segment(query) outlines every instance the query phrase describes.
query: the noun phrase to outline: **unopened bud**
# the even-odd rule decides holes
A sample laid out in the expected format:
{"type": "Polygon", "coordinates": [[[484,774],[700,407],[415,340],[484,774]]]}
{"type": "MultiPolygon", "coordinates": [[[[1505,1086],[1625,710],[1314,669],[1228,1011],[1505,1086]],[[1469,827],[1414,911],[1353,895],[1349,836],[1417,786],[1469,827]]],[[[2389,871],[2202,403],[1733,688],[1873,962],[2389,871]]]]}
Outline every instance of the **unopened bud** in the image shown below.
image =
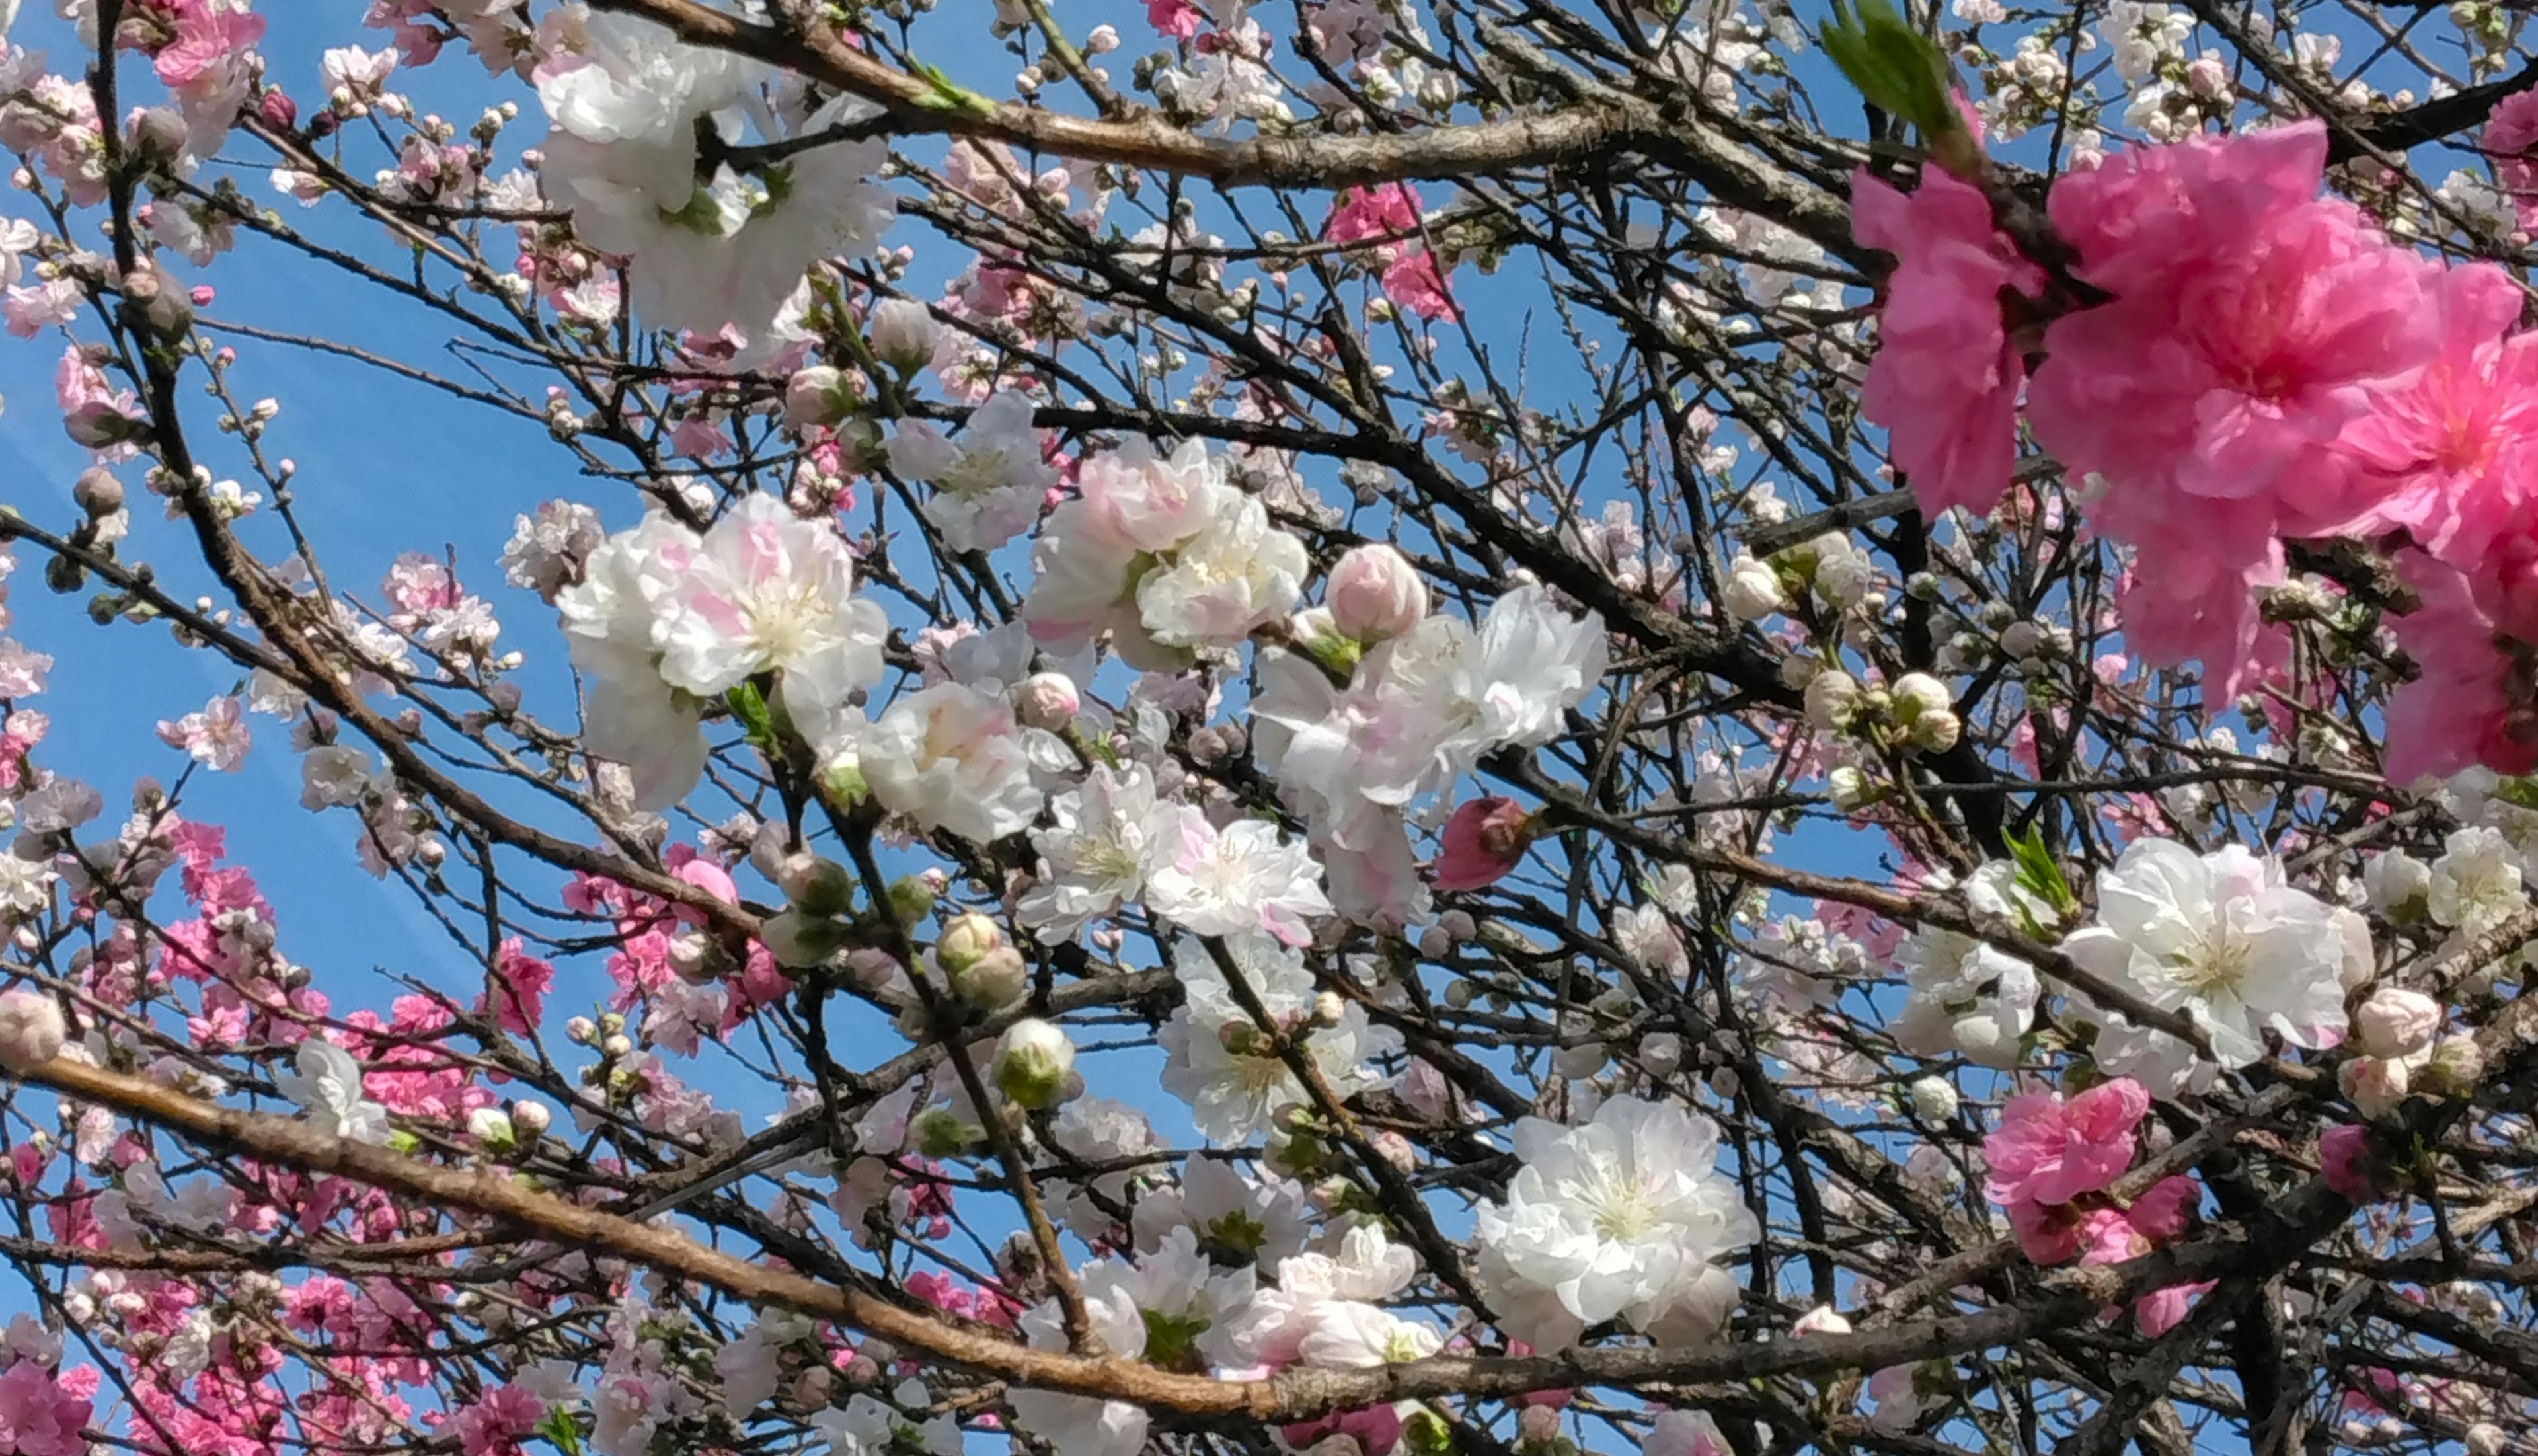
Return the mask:
{"type": "Polygon", "coordinates": [[[1824,731],[1838,731],[1847,725],[1862,696],[1859,683],[1845,672],[1828,669],[1815,675],[1807,685],[1804,696],[1806,716],[1811,724],[1824,731]]]}
{"type": "Polygon", "coordinates": [[[948,978],[953,992],[967,1005],[985,1011],[999,1010],[1020,1001],[1029,989],[1031,967],[1018,950],[1006,944],[978,957],[964,968],[950,973],[948,978]]]}
{"type": "Polygon", "coordinates": [[[2443,1011],[2438,1002],[2420,992],[2394,987],[2381,987],[2360,1006],[2355,1018],[2357,1038],[2363,1051],[2380,1058],[2404,1058],[2431,1045],[2443,1021],[2443,1011]]]}
{"type": "Polygon", "coordinates": [[[1939,1077],[1924,1077],[1913,1082],[1907,1091],[1914,1114],[1928,1122],[1942,1123],[1954,1120],[1960,1105],[1959,1095],[1953,1084],[1939,1077]]]}
{"type": "Polygon", "coordinates": [[[1081,709],[1081,695],[1074,682],[1062,672],[1042,672],[1028,679],[1015,694],[1016,716],[1027,726],[1057,732],[1073,723],[1081,709]]]}
{"type": "Polygon", "coordinates": [[[2460,1097],[2469,1095],[2482,1080],[2485,1070],[2485,1054],[2473,1035],[2458,1033],[2443,1038],[2434,1049],[2429,1065],[2424,1069],[2423,1080],[2428,1090],[2438,1095],[2460,1097]]]}
{"type": "Polygon", "coordinates": [[[509,1115],[513,1128],[523,1140],[533,1140],[543,1136],[552,1124],[552,1110],[543,1102],[532,1099],[520,1099],[511,1104],[509,1115]]]}
{"type": "Polygon", "coordinates": [[[1428,616],[1430,593],[1414,565],[1391,545],[1372,542],[1350,549],[1333,567],[1326,594],[1332,625],[1339,633],[1362,642],[1373,642],[1404,635],[1428,616]]]}
{"type": "Polygon", "coordinates": [[[1076,1057],[1075,1047],[1062,1028],[1038,1019],[1025,1019],[1008,1027],[999,1041],[993,1065],[993,1077],[997,1087],[1015,1105],[1031,1110],[1046,1110],[1060,1103],[1076,1057]]]}

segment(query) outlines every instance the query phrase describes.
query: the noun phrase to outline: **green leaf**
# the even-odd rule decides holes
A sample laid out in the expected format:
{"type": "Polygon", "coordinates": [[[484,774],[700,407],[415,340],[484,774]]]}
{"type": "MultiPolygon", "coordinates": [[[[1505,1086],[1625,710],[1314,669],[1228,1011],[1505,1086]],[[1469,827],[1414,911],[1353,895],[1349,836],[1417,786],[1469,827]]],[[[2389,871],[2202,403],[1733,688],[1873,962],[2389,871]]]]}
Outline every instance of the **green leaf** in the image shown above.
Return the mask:
{"type": "Polygon", "coordinates": [[[995,102],[986,97],[959,85],[937,67],[921,62],[914,62],[910,69],[930,87],[929,93],[916,99],[915,103],[925,109],[992,117],[997,108],[995,102]]]}
{"type": "Polygon", "coordinates": [[[539,1433],[544,1435],[568,1456],[579,1456],[581,1449],[581,1438],[576,1418],[568,1410],[559,1408],[550,1412],[537,1428],[539,1433]]]}
{"type": "Polygon", "coordinates": [[[2040,827],[2031,824],[2024,835],[2009,837],[2008,842],[2016,868],[2016,885],[2059,912],[2066,913],[2077,908],[2080,902],[2043,842],[2040,827]]]}
{"type": "Polygon", "coordinates": [[[1837,17],[1823,28],[1820,38],[1828,55],[1872,105],[1910,123],[1932,140],[1964,127],[1951,97],[1954,79],[1952,66],[1943,52],[1885,0],[1856,0],[1853,17],[1837,17]]]}
{"type": "Polygon", "coordinates": [[[726,694],[726,699],[733,712],[743,725],[750,744],[763,749],[770,748],[774,740],[772,719],[763,693],[755,683],[745,682],[726,694]]]}

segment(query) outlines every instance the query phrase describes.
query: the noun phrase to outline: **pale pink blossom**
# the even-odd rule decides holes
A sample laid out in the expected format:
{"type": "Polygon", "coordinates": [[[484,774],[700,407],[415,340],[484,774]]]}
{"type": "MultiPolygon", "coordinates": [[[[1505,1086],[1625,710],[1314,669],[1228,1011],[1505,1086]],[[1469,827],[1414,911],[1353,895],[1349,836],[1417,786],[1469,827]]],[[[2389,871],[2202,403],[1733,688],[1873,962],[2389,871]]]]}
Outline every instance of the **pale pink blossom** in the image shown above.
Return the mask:
{"type": "Polygon", "coordinates": [[[251,734],[244,720],[239,699],[232,695],[212,698],[203,709],[174,720],[160,720],[157,732],[163,743],[185,750],[194,761],[217,771],[232,771],[242,765],[251,745],[251,734]]]}

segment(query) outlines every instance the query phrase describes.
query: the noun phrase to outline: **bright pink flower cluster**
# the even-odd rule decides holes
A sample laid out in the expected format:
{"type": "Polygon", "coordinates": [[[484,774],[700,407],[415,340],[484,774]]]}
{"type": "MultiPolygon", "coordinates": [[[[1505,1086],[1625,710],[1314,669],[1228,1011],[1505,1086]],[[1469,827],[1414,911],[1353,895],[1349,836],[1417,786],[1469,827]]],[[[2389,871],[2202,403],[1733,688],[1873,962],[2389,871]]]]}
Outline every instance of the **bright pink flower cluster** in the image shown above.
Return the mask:
{"type": "MultiPolygon", "coordinates": [[[[1985,1139],[1984,1154],[1991,1171],[1986,1194],[2005,1208],[2024,1253],[2037,1264],[2058,1264],[2078,1256],[2083,1266],[2129,1262],[2182,1236],[2191,1224],[2203,1191],[2191,1177],[2170,1176],[2123,1206],[2104,1196],[2131,1164],[2137,1146],[2136,1129],[2151,1105],[2147,1090],[2128,1077],[2101,1085],[2068,1099],[2049,1090],[2030,1090],[2008,1100],[1999,1127],[1985,1139]]],[[[2134,1304],[2135,1319],[2146,1335],[2161,1335],[2184,1317],[2194,1299],[2212,1287],[2209,1283],[2169,1287],[2145,1295],[2134,1304]]]]}
{"type": "Polygon", "coordinates": [[[1326,237],[1338,243],[1382,239],[1377,255],[1382,262],[1381,283],[1387,298],[1429,320],[1453,314],[1454,308],[1445,280],[1419,230],[1424,211],[1418,194],[1404,183],[1351,189],[1338,195],[1326,226],[1326,237]]]}
{"type": "MultiPolygon", "coordinates": [[[[2047,210],[2086,302],[2047,324],[2024,408],[2036,441],[2061,464],[2095,530],[2136,552],[2121,603],[2127,650],[2157,666],[2201,661],[2216,709],[2283,660],[2285,636],[2259,617],[2258,590],[2285,580],[2287,540],[2404,531],[2414,544],[2400,563],[2426,603],[2395,629],[2426,671],[2389,708],[2390,771],[2401,778],[2483,763],[2512,773],[2538,766],[2538,715],[2527,705],[2538,633],[2538,335],[2514,333],[2522,296],[2505,272],[2484,263],[2450,267],[2390,240],[2352,204],[2323,194],[2326,132],[2309,123],[2136,150],[2056,182],[2047,210]]],[[[2000,326],[1999,295],[2040,293],[1977,189],[1932,168],[1909,199],[1864,177],[1857,188],[1859,238],[1899,255],[1862,408],[1891,432],[1894,458],[1930,509],[1993,506],[2010,480],[2021,360],[2000,326]]],[[[2507,186],[2528,178],[2538,105],[2505,108],[2487,135],[2507,186]]]]}

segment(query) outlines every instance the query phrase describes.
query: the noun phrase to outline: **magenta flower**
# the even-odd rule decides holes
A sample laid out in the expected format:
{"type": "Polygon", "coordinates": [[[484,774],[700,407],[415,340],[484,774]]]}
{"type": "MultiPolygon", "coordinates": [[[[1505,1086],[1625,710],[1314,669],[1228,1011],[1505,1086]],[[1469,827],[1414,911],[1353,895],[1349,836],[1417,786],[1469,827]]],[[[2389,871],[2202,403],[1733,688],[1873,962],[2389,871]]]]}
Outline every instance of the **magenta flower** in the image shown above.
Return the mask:
{"type": "Polygon", "coordinates": [[[1432,883],[1439,891],[1467,891],[1481,889],[1507,875],[1521,862],[1530,840],[1527,813],[1519,802],[1505,797],[1486,797],[1460,805],[1446,824],[1432,883]]]}

